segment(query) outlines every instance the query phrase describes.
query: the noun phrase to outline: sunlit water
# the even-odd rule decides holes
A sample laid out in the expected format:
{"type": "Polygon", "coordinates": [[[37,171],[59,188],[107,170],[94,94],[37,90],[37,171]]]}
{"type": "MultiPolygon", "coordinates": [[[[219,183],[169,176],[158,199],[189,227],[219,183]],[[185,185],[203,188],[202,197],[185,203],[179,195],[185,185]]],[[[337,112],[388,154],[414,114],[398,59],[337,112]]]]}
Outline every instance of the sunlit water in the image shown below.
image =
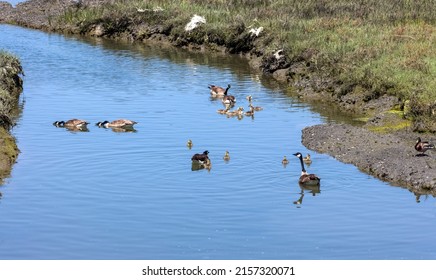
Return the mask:
{"type": "Polygon", "coordinates": [[[0,189],[3,195],[0,201],[0,259],[436,259],[436,210],[434,197],[421,197],[418,204],[414,194],[405,189],[388,185],[330,157],[307,150],[301,143],[301,129],[307,126],[335,120],[333,116],[321,116],[308,106],[290,98],[280,86],[250,71],[246,61],[236,57],[193,54],[155,47],[125,45],[93,39],[83,40],[0,24],[0,47],[20,56],[25,71],[22,115],[13,131],[21,151],[11,176],[0,189]],[[223,106],[220,102],[209,97],[208,83],[232,84],[231,92],[238,98],[237,105],[247,108],[246,96],[252,94],[254,105],[265,107],[253,118],[228,118],[215,112],[223,106]],[[321,190],[302,190],[297,183],[300,172],[299,162],[291,153],[311,153],[313,161],[308,170],[322,177],[321,190]],[[137,121],[136,132],[122,133],[95,127],[94,122],[125,118],[137,121]],[[65,120],[78,117],[90,121],[89,132],[72,132],[51,125],[56,120],[65,120]],[[191,171],[191,155],[209,150],[212,163],[212,170],[191,171]],[[285,168],[280,164],[284,155],[291,161],[285,168]],[[222,158],[227,149],[232,159],[226,163],[222,158]],[[190,151],[185,144],[191,138],[195,146],[190,151]]]}

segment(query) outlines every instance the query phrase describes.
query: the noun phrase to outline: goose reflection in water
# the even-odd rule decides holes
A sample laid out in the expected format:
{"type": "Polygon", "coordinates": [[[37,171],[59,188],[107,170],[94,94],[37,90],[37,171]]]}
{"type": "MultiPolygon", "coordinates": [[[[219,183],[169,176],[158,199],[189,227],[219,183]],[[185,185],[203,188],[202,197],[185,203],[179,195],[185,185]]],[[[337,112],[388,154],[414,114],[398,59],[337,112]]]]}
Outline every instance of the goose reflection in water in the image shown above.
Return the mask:
{"type": "Polygon", "coordinates": [[[66,127],[64,128],[70,132],[74,133],[81,132],[89,132],[89,130],[86,126],[84,127],[66,127]]]}
{"type": "Polygon", "coordinates": [[[297,205],[297,207],[302,207],[300,206],[303,202],[303,199],[305,194],[307,193],[311,193],[313,197],[314,196],[315,196],[321,192],[320,187],[319,185],[314,185],[310,186],[302,184],[299,184],[299,186],[301,190],[299,199],[293,202],[293,204],[297,205]]]}
{"type": "Polygon", "coordinates": [[[209,173],[210,171],[212,166],[210,160],[209,160],[205,162],[196,161],[192,161],[191,170],[194,171],[198,171],[204,169],[206,169],[209,173]]]}
{"type": "Polygon", "coordinates": [[[111,127],[111,130],[116,133],[135,133],[138,131],[135,128],[131,127],[111,127]]]}

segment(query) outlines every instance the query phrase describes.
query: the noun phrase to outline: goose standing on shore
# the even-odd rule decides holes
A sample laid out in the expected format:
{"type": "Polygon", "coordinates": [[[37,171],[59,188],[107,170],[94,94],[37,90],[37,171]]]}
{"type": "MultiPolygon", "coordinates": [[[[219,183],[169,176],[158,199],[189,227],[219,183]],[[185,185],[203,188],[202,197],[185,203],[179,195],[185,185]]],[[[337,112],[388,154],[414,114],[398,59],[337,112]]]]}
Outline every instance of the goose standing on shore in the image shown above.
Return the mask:
{"type": "Polygon", "coordinates": [[[305,185],[319,185],[320,183],[320,179],[317,175],[313,174],[308,174],[305,169],[303,161],[303,157],[301,153],[298,152],[294,154],[293,155],[299,158],[301,164],[302,170],[301,175],[299,179],[299,183],[305,185]]]}
{"type": "Polygon", "coordinates": [[[425,155],[425,152],[430,149],[434,149],[436,147],[433,145],[426,141],[422,141],[420,137],[418,137],[416,141],[416,143],[414,147],[416,151],[421,152],[421,156],[425,155]]]}

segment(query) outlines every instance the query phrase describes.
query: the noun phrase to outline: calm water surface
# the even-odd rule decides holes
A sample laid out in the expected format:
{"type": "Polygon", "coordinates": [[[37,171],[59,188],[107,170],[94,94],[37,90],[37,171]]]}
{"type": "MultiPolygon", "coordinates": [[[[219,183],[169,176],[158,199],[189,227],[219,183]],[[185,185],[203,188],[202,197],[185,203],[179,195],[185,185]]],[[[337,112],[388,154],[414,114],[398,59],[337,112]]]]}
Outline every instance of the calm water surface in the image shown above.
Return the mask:
{"type": "Polygon", "coordinates": [[[289,97],[280,86],[251,72],[245,61],[238,58],[194,54],[148,46],[131,46],[94,39],[87,40],[66,37],[0,24],[0,47],[20,56],[25,71],[22,115],[13,131],[21,151],[11,176],[0,189],[3,195],[0,201],[0,259],[436,259],[436,206],[434,197],[421,197],[418,204],[414,194],[405,189],[389,185],[360,172],[353,166],[343,164],[328,156],[309,151],[301,143],[301,129],[307,126],[340,119],[329,114],[321,114],[289,97]],[[255,105],[265,107],[253,118],[227,118],[216,113],[223,104],[209,98],[208,83],[230,84],[240,106],[247,108],[246,95],[253,94],[255,105]],[[90,126],[88,132],[73,132],[51,125],[54,120],[66,120],[71,118],[81,118],[93,123],[107,119],[128,118],[137,121],[136,132],[122,133],[90,126]],[[300,172],[299,162],[291,153],[299,152],[312,154],[313,162],[308,169],[322,177],[321,190],[302,190],[297,183],[300,172]],[[210,150],[212,170],[191,171],[191,154],[210,150]],[[222,158],[227,149],[232,159],[227,164],[222,158]],[[285,154],[291,162],[285,167],[280,163],[285,154]],[[192,139],[194,145],[191,151],[186,146],[187,139],[192,139]]]}

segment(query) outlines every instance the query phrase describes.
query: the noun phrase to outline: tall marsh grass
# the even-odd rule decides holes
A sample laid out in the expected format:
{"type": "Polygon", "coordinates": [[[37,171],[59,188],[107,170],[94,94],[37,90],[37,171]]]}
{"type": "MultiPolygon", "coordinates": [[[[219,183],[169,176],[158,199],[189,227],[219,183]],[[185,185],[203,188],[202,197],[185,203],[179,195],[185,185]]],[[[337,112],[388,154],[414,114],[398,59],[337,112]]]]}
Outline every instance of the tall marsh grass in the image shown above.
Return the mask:
{"type": "Polygon", "coordinates": [[[314,58],[320,71],[326,71],[342,84],[353,87],[358,86],[377,93],[397,96],[405,103],[410,101],[411,110],[409,115],[416,120],[423,119],[434,121],[436,117],[432,108],[436,102],[436,15],[435,10],[436,0],[303,0],[187,0],[175,1],[153,0],[111,0],[102,5],[95,5],[67,11],[61,19],[62,22],[86,28],[97,23],[109,26],[110,33],[127,31],[133,25],[161,25],[163,30],[176,42],[182,44],[186,41],[202,44],[214,44],[221,45],[234,52],[245,52],[254,51],[261,55],[271,54],[282,48],[290,61],[298,60],[303,52],[309,49],[317,50],[314,58]],[[188,34],[183,30],[184,26],[195,13],[206,18],[207,23],[188,34]],[[248,28],[262,26],[264,29],[254,44],[249,36],[248,28]],[[162,9],[158,12],[153,12],[157,7],[162,9]]]}

